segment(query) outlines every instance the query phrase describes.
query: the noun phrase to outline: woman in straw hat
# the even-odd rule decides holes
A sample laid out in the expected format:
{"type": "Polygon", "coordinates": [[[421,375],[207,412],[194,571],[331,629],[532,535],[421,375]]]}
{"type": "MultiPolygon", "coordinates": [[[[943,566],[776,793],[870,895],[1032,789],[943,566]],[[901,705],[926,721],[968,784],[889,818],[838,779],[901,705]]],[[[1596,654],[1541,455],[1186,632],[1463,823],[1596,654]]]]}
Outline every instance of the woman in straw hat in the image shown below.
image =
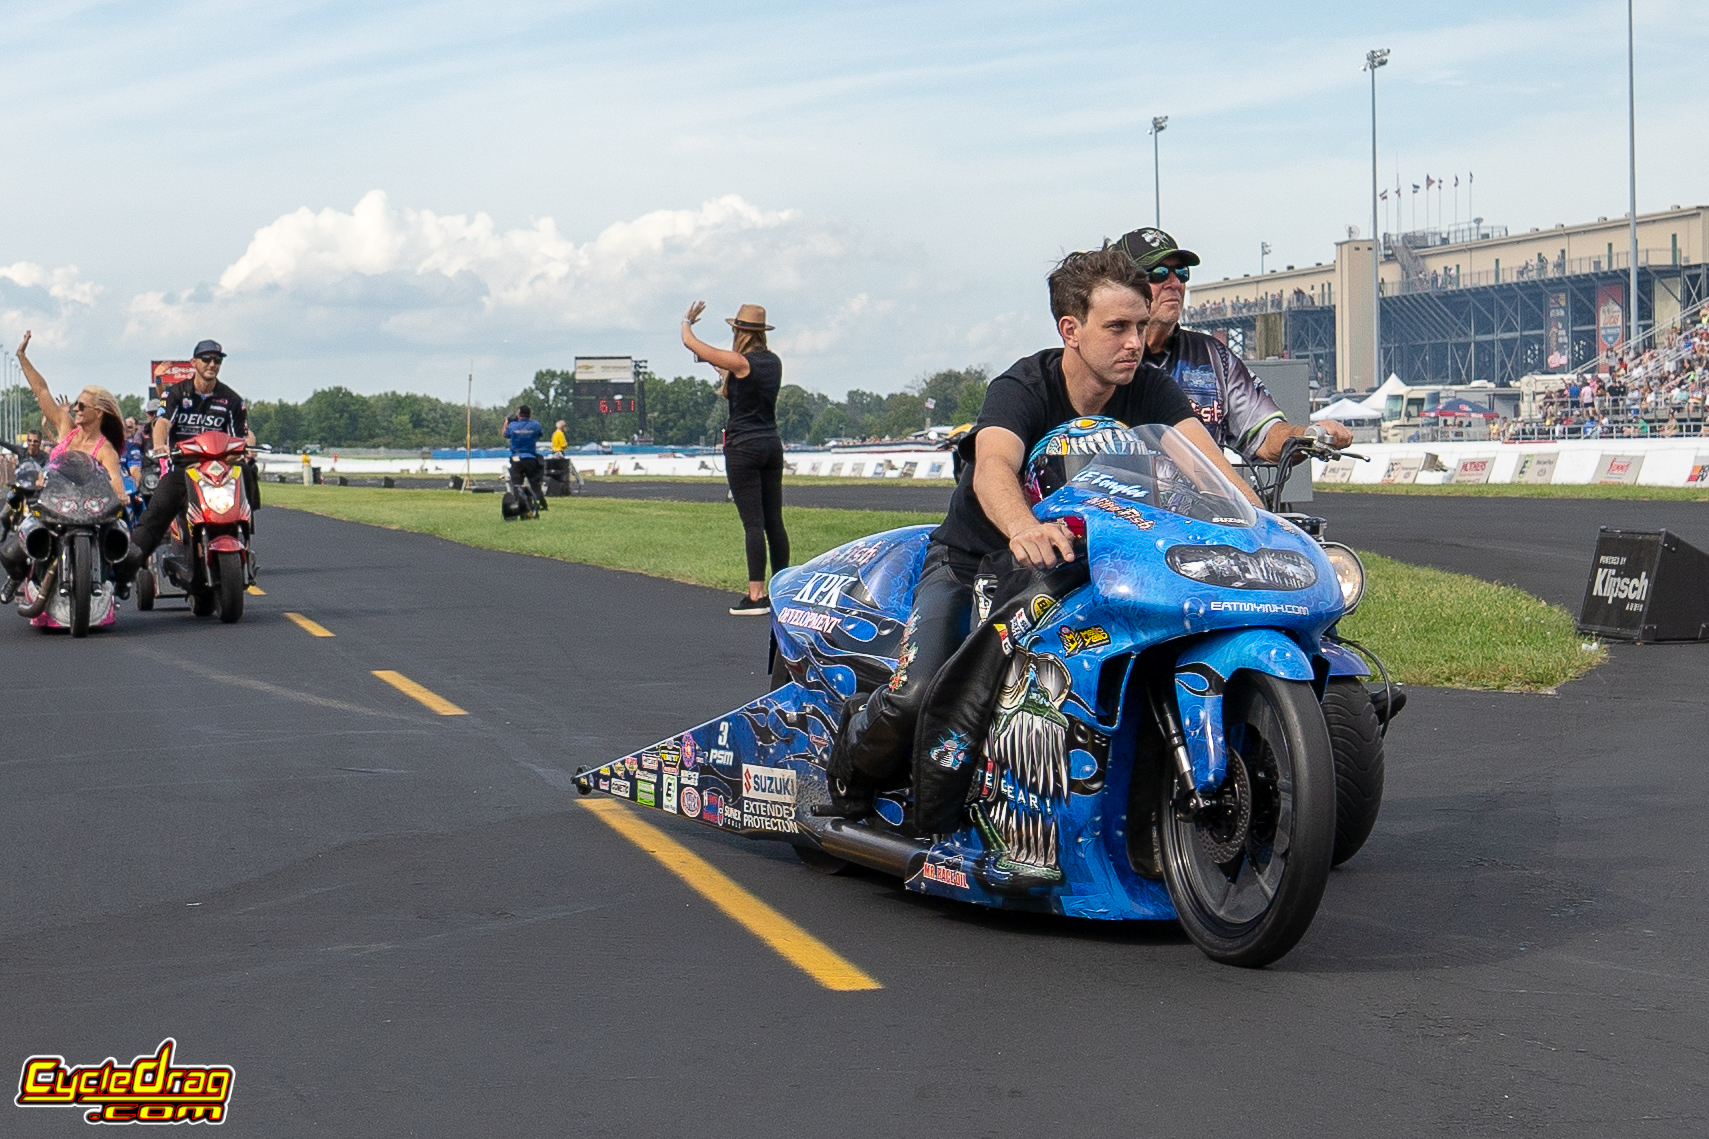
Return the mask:
{"type": "Polygon", "coordinates": [[[724,434],[724,451],[728,484],[744,527],[749,580],[747,594],[728,610],[732,615],[768,615],[770,604],[766,589],[766,554],[769,543],[772,574],[789,565],[789,545],[782,519],[783,448],[776,421],[775,406],[781,383],[781,361],[767,346],[766,333],[772,329],[762,305],[743,304],[734,318],[725,318],[734,331],[733,348],[726,350],[707,345],[694,334],[693,327],[706,308],[704,301],[696,301],[688,309],[680,327],[683,343],[700,361],[712,364],[724,376],[720,391],[730,402],[729,415],[724,434]]]}

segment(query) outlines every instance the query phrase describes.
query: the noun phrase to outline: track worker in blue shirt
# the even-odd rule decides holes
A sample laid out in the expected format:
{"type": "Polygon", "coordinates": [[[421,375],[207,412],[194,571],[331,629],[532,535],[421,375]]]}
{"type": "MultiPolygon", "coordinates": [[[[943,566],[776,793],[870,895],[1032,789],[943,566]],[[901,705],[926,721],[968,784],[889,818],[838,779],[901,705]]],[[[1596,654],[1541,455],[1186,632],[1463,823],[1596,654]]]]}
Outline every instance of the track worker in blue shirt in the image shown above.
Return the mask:
{"type": "Polygon", "coordinates": [[[545,433],[543,425],[532,417],[531,407],[520,404],[515,415],[507,419],[503,432],[510,449],[511,479],[525,479],[535,498],[538,509],[545,510],[547,506],[543,489],[543,465],[538,453],[538,442],[545,433]]]}
{"type": "MultiPolygon", "coordinates": [[[[1287,438],[1305,435],[1307,426],[1289,424],[1270,394],[1239,358],[1213,336],[1179,327],[1191,267],[1201,263],[1198,254],[1179,248],[1174,238],[1162,230],[1146,226],[1125,235],[1113,246],[1128,254],[1145,274],[1153,296],[1145,336],[1145,362],[1168,372],[1191,402],[1214,441],[1242,455],[1248,461],[1275,462],[1287,438]]],[[[1334,420],[1319,420],[1314,425],[1327,431],[1329,444],[1340,449],[1352,443],[1351,431],[1334,420]]]]}
{"type": "Polygon", "coordinates": [[[1130,426],[1158,423],[1174,426],[1238,486],[1244,486],[1169,374],[1141,362],[1151,291],[1141,270],[1124,251],[1109,249],[1069,254],[1048,277],[1050,304],[1063,345],[1019,360],[990,383],[973,430],[959,443],[965,462],[944,522],[932,534],[899,651],[899,665],[889,684],[868,697],[858,695],[847,702],[827,766],[833,802],[823,812],[859,819],[872,811],[876,792],[900,784],[909,770],[916,723],[933,677],[969,636],[974,582],[983,558],[1007,548],[1021,564],[1043,571],[1075,558],[1072,534],[1061,521],[1040,522],[1022,485],[1022,467],[1035,444],[1054,428],[1082,417],[1105,416],[1130,426]]]}

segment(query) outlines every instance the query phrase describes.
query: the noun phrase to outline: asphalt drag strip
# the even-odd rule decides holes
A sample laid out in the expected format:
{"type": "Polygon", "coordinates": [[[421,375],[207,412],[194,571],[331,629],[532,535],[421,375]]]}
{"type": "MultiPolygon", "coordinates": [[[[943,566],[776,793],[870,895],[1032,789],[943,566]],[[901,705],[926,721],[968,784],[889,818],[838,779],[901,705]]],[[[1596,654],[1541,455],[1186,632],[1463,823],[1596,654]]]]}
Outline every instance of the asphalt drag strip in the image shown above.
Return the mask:
{"type": "MultiPolygon", "coordinates": [[[[905,1129],[957,1135],[1247,1130],[1271,1135],[1476,1134],[1699,1134],[1705,1129],[1709,854],[1693,838],[1709,781],[1701,761],[1706,649],[1616,649],[1610,663],[1553,697],[1419,690],[1390,735],[1387,804],[1367,848],[1335,874],[1313,930],[1292,954],[1260,973],[1213,966],[1169,922],[1116,925],[994,913],[906,894],[883,876],[813,874],[782,844],[752,842],[648,811],[637,815],[884,986],[859,992],[827,990],[581,805],[571,775],[737,706],[765,687],[767,629],[726,616],[719,592],[270,509],[261,512],[262,588],[239,625],[126,608],[115,631],[74,642],[0,613],[0,652],[10,668],[0,803],[0,1058],[53,1053],[84,1065],[149,1052],[170,1034],[182,1060],[236,1067],[228,1134],[868,1135],[905,1129]],[[443,717],[373,674],[392,669],[468,713],[443,717]],[[288,611],[334,634],[312,636],[288,611]]],[[[1,1107],[6,1135],[55,1135],[84,1127],[74,1110],[1,1107]]],[[[1344,508],[1331,534],[1362,545],[1344,508]]]]}

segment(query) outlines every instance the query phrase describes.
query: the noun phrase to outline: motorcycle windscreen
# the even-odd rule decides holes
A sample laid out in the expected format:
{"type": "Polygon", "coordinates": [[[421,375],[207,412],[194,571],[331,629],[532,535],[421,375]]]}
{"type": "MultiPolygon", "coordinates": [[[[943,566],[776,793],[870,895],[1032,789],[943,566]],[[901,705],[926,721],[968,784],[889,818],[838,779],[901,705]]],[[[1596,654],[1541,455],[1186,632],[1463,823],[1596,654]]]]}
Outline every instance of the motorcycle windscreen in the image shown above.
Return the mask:
{"type": "Polygon", "coordinates": [[[42,489],[38,496],[38,505],[65,522],[78,525],[96,524],[117,509],[119,503],[106,470],[89,455],[79,451],[68,450],[47,466],[42,489]]]}
{"type": "Polygon", "coordinates": [[[1061,462],[1063,483],[1089,493],[1102,493],[1196,520],[1223,525],[1253,525],[1257,519],[1256,510],[1237,487],[1225,477],[1199,449],[1173,427],[1155,424],[1114,432],[1091,454],[1068,454],[1052,461],[1061,462]]]}

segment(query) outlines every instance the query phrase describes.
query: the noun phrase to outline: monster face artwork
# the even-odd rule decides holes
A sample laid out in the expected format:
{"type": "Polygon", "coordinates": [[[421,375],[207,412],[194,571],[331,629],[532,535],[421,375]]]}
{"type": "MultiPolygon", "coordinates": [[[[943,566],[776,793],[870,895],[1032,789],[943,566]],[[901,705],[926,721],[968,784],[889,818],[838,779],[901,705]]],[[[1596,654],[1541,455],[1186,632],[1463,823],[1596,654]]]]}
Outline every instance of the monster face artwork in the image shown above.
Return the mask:
{"type": "Polygon", "coordinates": [[[1069,673],[1058,658],[1017,649],[1011,658],[985,748],[985,763],[976,810],[979,827],[996,856],[990,868],[1014,886],[1027,887],[1060,882],[1058,811],[1065,806],[1070,787],[1069,758],[1069,722],[1061,709],[1070,687],[1069,673]]]}

